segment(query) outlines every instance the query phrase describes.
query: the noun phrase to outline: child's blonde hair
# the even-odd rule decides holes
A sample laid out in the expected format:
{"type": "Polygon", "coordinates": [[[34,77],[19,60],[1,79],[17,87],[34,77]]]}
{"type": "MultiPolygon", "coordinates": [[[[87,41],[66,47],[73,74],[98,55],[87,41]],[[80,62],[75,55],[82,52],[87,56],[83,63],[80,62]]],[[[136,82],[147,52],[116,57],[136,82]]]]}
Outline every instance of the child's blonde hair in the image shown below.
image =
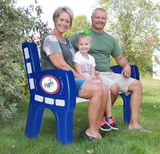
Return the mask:
{"type": "Polygon", "coordinates": [[[88,30],[84,30],[86,31],[80,31],[78,35],[76,43],[77,42],[78,42],[79,39],[82,38],[88,37],[90,40],[91,41],[90,31],[88,30]]]}

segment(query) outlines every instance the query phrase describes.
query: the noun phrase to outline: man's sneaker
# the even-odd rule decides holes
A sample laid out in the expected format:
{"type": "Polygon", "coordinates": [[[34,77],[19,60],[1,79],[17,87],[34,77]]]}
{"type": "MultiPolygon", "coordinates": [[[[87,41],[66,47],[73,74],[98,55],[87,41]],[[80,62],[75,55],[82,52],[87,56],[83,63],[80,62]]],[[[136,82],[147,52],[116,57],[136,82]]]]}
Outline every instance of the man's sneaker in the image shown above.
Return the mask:
{"type": "Polygon", "coordinates": [[[104,131],[110,131],[111,129],[110,125],[107,123],[106,124],[105,117],[103,117],[100,124],[99,128],[104,131]]]}
{"type": "Polygon", "coordinates": [[[107,124],[110,125],[111,129],[118,130],[118,128],[116,124],[115,123],[113,117],[114,119],[114,116],[110,118],[108,122],[106,121],[107,124]]]}

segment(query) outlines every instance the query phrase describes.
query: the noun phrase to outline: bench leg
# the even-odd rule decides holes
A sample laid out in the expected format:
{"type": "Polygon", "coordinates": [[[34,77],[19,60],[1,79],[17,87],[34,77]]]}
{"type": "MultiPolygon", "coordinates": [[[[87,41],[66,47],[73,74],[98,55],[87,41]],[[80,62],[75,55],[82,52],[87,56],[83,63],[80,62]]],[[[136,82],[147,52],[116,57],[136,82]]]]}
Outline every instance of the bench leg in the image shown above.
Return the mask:
{"type": "Polygon", "coordinates": [[[25,136],[31,139],[32,138],[33,138],[39,135],[41,124],[43,114],[44,108],[37,107],[37,106],[30,103],[28,114],[27,123],[26,125],[25,136]]]}
{"type": "Polygon", "coordinates": [[[56,120],[56,134],[57,142],[59,142],[64,145],[69,143],[73,143],[73,112],[67,113],[69,112],[56,112],[54,113],[56,120]]]}
{"type": "Polygon", "coordinates": [[[123,110],[124,114],[123,112],[124,123],[130,123],[130,114],[131,116],[130,111],[130,100],[131,94],[130,94],[127,96],[123,93],[119,95],[122,97],[123,101],[123,110]]]}

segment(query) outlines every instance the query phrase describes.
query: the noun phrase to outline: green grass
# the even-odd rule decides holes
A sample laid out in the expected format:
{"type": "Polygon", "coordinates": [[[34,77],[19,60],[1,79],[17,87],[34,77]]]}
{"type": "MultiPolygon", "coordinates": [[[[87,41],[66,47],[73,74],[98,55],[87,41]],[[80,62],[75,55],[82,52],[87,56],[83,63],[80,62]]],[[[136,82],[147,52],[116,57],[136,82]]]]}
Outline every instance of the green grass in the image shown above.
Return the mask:
{"type": "Polygon", "coordinates": [[[152,131],[151,135],[149,133],[136,130],[131,131],[127,129],[129,124],[123,124],[123,106],[120,104],[123,104],[122,99],[119,97],[116,102],[112,109],[112,113],[120,130],[116,131],[113,130],[109,132],[104,132],[100,131],[103,137],[103,140],[99,140],[95,142],[89,142],[83,139],[80,134],[80,131],[84,130],[88,127],[87,112],[87,102],[80,103],[76,104],[76,107],[74,111],[73,124],[73,144],[69,145],[60,145],[56,140],[56,125],[54,116],[50,110],[45,109],[43,117],[42,122],[40,133],[38,137],[33,139],[28,139],[24,134],[25,130],[28,111],[29,97],[25,100],[18,103],[18,111],[16,115],[11,119],[7,121],[9,122],[0,121],[0,154],[83,154],[87,153],[102,154],[151,154],[160,154],[160,119],[160,96],[159,98],[160,90],[160,80],[148,79],[142,79],[143,89],[143,98],[141,106],[141,111],[139,114],[139,123],[145,128],[152,131]]]}

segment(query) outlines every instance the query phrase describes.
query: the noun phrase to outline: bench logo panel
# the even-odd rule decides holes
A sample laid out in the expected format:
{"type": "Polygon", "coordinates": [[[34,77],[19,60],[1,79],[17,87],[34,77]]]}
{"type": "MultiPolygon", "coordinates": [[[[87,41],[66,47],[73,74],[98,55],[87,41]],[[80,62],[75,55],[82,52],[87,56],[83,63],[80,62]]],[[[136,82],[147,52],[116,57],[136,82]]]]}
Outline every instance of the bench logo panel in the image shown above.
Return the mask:
{"type": "Polygon", "coordinates": [[[54,94],[58,92],[60,88],[60,84],[58,80],[58,79],[51,75],[45,75],[45,77],[44,75],[40,81],[40,85],[43,91],[49,94],[54,94]]]}

